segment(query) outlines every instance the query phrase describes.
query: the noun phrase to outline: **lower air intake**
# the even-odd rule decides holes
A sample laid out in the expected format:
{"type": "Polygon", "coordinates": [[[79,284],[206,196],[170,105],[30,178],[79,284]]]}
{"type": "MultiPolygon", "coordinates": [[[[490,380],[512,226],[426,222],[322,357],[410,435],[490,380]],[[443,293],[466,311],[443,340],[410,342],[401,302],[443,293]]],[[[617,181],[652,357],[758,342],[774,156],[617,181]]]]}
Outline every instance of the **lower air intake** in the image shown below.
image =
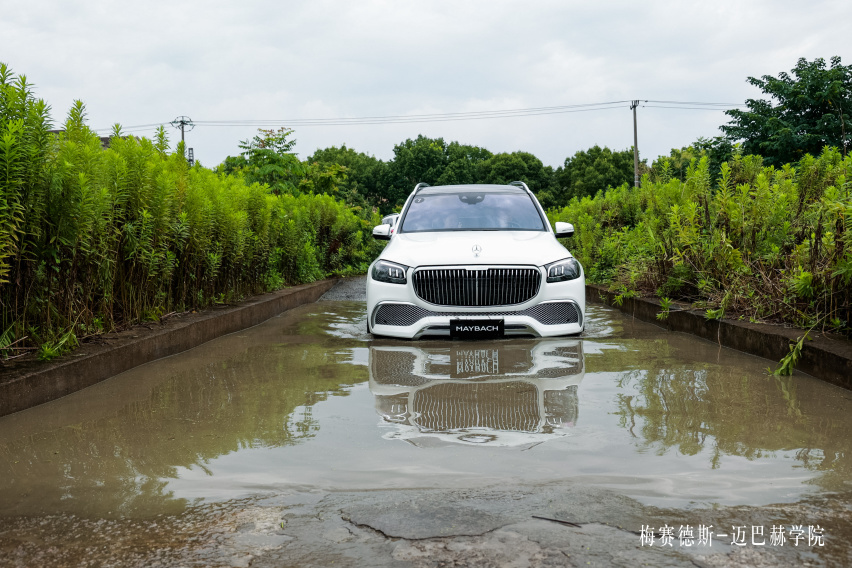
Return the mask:
{"type": "Polygon", "coordinates": [[[556,325],[580,323],[580,310],[574,302],[547,302],[519,311],[458,312],[446,311],[433,311],[410,304],[381,304],[376,312],[374,324],[379,325],[386,325],[407,327],[414,324],[426,317],[435,316],[461,317],[514,316],[529,316],[545,325],[556,325]]]}

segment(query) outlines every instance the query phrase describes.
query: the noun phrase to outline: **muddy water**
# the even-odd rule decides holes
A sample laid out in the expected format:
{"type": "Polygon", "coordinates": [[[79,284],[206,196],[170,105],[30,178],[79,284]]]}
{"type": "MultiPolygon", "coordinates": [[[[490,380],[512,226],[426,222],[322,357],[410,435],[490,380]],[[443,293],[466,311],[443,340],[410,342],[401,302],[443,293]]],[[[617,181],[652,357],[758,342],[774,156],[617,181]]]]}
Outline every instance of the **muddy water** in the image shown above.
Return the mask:
{"type": "Polygon", "coordinates": [[[325,302],[294,310],[250,330],[223,338],[181,355],[149,364],[58,401],[0,419],[0,515],[32,515],[61,512],[82,515],[141,517],[182,511],[190,504],[295,489],[349,490],[389,488],[458,488],[571,480],[612,489],[648,504],[681,508],[779,503],[850,489],[852,482],[852,394],[803,375],[780,379],[766,374],[768,362],[631,319],[604,307],[590,306],[588,331],[579,339],[521,339],[481,342],[371,340],[366,334],[363,302],[325,302]]]}

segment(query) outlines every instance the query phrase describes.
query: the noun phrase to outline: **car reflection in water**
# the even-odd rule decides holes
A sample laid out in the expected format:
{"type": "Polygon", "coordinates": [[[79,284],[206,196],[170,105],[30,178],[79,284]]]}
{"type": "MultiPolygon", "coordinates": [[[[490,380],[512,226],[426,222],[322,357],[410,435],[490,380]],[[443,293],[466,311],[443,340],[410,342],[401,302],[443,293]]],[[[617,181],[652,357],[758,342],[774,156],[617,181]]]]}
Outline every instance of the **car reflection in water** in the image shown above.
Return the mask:
{"type": "Polygon", "coordinates": [[[433,446],[448,442],[496,446],[517,446],[537,444],[566,434],[578,419],[578,386],[584,375],[582,340],[545,339],[536,341],[503,341],[491,343],[432,343],[416,346],[370,346],[370,387],[382,425],[393,426],[393,430],[385,435],[385,439],[401,439],[418,446],[433,446]]]}

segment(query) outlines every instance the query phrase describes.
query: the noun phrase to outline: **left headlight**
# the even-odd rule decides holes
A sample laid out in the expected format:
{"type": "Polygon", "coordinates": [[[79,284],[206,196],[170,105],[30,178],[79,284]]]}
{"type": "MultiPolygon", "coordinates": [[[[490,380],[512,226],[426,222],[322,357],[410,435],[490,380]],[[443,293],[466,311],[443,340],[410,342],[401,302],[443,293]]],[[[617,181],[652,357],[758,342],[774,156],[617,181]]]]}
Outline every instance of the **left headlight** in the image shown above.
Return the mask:
{"type": "Polygon", "coordinates": [[[372,273],[372,278],[377,281],[398,284],[407,284],[406,276],[407,266],[380,260],[373,266],[372,273]]]}
{"type": "Polygon", "coordinates": [[[570,258],[555,262],[545,266],[547,273],[547,282],[550,283],[568,281],[576,279],[583,273],[579,262],[573,258],[570,258]]]}

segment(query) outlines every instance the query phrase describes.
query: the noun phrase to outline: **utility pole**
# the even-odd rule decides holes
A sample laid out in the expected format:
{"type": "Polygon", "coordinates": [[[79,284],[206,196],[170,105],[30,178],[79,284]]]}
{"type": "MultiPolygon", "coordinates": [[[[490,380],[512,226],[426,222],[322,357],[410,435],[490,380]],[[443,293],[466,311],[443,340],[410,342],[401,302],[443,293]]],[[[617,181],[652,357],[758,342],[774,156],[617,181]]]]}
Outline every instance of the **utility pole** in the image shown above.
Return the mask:
{"type": "Polygon", "coordinates": [[[180,129],[181,133],[181,141],[184,142],[185,138],[185,130],[188,126],[191,131],[195,126],[191,119],[185,116],[180,116],[171,122],[171,125],[175,127],[180,129]]]}
{"type": "MultiPolygon", "coordinates": [[[[189,117],[184,116],[180,116],[171,122],[171,125],[175,127],[180,129],[181,133],[181,142],[185,142],[185,130],[192,130],[195,125],[189,117]]],[[[193,148],[189,148],[189,152],[190,166],[192,166],[194,162],[193,148]]]]}
{"type": "Polygon", "coordinates": [[[633,100],[630,106],[630,108],[633,112],[634,140],[634,185],[638,188],[640,184],[638,161],[638,141],[637,124],[636,109],[639,105],[640,100],[633,100]]]}

